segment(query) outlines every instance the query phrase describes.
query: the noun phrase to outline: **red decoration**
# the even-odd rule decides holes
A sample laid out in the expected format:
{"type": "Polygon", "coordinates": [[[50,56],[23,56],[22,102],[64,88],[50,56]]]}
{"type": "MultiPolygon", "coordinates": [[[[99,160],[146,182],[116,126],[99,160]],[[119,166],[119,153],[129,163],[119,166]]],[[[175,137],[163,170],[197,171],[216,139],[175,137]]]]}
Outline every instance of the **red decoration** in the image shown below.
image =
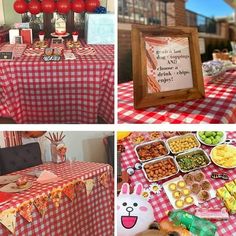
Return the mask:
{"type": "Polygon", "coordinates": [[[71,7],[72,11],[76,12],[77,13],[81,13],[85,11],[85,5],[84,0],[75,0],[71,3],[71,7]]]}
{"type": "Polygon", "coordinates": [[[85,7],[87,12],[94,12],[96,8],[100,6],[100,1],[98,0],[87,0],[85,3],[85,7]]]}
{"type": "Polygon", "coordinates": [[[42,7],[42,11],[45,13],[54,13],[52,12],[56,11],[56,5],[54,0],[42,0],[42,4],[41,2],[42,7]]]}
{"type": "Polygon", "coordinates": [[[69,0],[58,0],[57,5],[56,3],[58,13],[63,14],[67,14],[70,10],[71,6],[69,0]]]}
{"type": "Polygon", "coordinates": [[[26,0],[16,0],[13,5],[14,9],[17,13],[22,14],[26,13],[28,10],[28,4],[24,1],[26,0]]]}
{"type": "Polygon", "coordinates": [[[35,15],[40,13],[41,11],[41,3],[37,0],[31,0],[28,5],[29,11],[31,14],[35,15]]]}

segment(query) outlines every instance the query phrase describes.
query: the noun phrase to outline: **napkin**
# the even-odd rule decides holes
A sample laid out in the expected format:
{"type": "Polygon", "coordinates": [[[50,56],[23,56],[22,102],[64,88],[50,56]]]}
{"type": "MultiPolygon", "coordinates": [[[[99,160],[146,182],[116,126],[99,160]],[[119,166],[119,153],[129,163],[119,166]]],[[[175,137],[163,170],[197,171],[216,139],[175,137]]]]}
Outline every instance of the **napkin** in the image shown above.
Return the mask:
{"type": "Polygon", "coordinates": [[[61,179],[58,176],[51,172],[46,170],[44,170],[44,172],[43,170],[39,176],[36,181],[39,183],[43,184],[53,182],[55,182],[61,179]]]}

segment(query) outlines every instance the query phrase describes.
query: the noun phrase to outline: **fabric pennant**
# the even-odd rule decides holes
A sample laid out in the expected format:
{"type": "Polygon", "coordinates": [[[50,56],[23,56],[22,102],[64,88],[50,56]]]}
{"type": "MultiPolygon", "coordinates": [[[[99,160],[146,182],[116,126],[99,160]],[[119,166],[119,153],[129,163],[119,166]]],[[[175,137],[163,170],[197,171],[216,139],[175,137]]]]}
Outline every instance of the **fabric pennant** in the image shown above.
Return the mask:
{"type": "Polygon", "coordinates": [[[27,201],[26,201],[21,204],[18,208],[18,213],[25,219],[29,222],[32,222],[32,215],[33,205],[33,201],[31,200],[27,201]]]}
{"type": "Polygon", "coordinates": [[[86,188],[87,196],[89,196],[93,189],[95,182],[95,180],[93,179],[88,179],[84,181],[85,183],[86,188]]]}
{"type": "Polygon", "coordinates": [[[70,184],[66,184],[63,188],[63,192],[72,202],[75,196],[75,184],[73,183],[68,183],[70,184]]]}
{"type": "Polygon", "coordinates": [[[59,207],[60,203],[60,201],[62,194],[62,188],[58,187],[60,188],[54,188],[51,192],[51,199],[55,206],[55,207],[59,207]]]}
{"type": "Polygon", "coordinates": [[[108,172],[104,172],[100,177],[99,180],[102,185],[106,188],[110,187],[109,186],[109,180],[108,182],[109,178],[108,172]]]}
{"type": "Polygon", "coordinates": [[[47,210],[48,204],[48,196],[44,194],[45,195],[42,195],[34,200],[34,204],[37,209],[41,215],[42,216],[44,216],[47,210]]]}
{"type": "Polygon", "coordinates": [[[16,208],[10,208],[1,212],[0,213],[0,223],[3,225],[13,234],[15,233],[16,221],[16,208]]]}
{"type": "Polygon", "coordinates": [[[83,180],[79,179],[78,178],[77,185],[77,191],[79,192],[83,190],[85,186],[85,182],[83,180]]]}

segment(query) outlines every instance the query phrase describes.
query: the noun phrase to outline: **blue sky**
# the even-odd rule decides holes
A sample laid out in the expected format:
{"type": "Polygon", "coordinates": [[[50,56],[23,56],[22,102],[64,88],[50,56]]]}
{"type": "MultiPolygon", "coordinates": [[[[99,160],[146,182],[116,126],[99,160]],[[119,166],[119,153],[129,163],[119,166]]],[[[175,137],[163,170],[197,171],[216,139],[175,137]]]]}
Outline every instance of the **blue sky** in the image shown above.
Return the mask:
{"type": "Polygon", "coordinates": [[[235,11],[223,0],[187,0],[186,3],[186,8],[190,10],[206,16],[212,17],[213,16],[226,16],[230,15],[235,11]]]}

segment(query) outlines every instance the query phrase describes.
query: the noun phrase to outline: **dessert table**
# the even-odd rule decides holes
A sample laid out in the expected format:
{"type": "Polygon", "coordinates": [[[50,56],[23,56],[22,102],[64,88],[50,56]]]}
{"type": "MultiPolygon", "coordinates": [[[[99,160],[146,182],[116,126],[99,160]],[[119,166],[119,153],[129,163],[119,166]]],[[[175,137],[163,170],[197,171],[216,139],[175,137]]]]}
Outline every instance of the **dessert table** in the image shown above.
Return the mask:
{"type": "MultiPolygon", "coordinates": [[[[91,45],[95,50],[95,55],[76,55],[76,60],[63,60],[56,62],[43,62],[40,56],[31,56],[25,55],[13,61],[0,61],[0,117],[11,117],[17,123],[81,123],[85,124],[90,123],[97,123],[97,117],[99,116],[104,119],[107,123],[113,123],[114,117],[114,45],[91,45]]],[[[81,40],[81,46],[87,46],[83,40],[81,40]]]]}
{"type": "MultiPolygon", "coordinates": [[[[236,173],[235,169],[223,169],[211,163],[210,165],[206,167],[201,169],[206,176],[207,179],[212,185],[215,190],[223,186],[227,182],[236,178],[236,173]],[[211,179],[211,172],[225,173],[229,176],[229,180],[225,181],[220,179],[211,179]]],[[[166,216],[167,211],[174,210],[165,192],[162,187],[161,192],[156,195],[154,193],[149,201],[154,209],[154,214],[157,221],[159,221],[166,216]]],[[[127,139],[121,143],[125,148],[125,152],[121,153],[121,163],[122,171],[125,171],[129,167],[134,167],[137,162],[139,162],[134,150],[134,144],[128,139],[127,139]]],[[[218,228],[217,232],[219,236],[227,235],[234,236],[236,235],[236,214],[230,215],[230,219],[223,221],[217,221],[216,224],[218,228]]],[[[149,188],[150,184],[146,179],[142,170],[135,170],[134,174],[130,177],[130,181],[131,187],[134,187],[135,183],[139,182],[143,184],[144,188],[149,188]]],[[[223,203],[217,198],[212,199],[200,205],[204,208],[220,208],[224,207],[223,203]]],[[[227,139],[236,139],[236,132],[227,132],[227,139]]],[[[209,154],[212,147],[207,146],[202,144],[201,147],[204,150],[209,154]]],[[[191,206],[185,209],[191,213],[195,213],[196,206],[191,206]]],[[[158,184],[162,185],[165,181],[159,181],[158,184]]],[[[180,175],[180,174],[173,176],[174,178],[180,175]]],[[[236,143],[231,144],[236,146],[236,143]]],[[[172,178],[168,178],[167,181],[172,178]]],[[[165,140],[164,138],[161,139],[165,140]]]]}
{"type": "MultiPolygon", "coordinates": [[[[28,235],[33,235],[37,236],[46,235],[68,235],[89,236],[94,235],[111,236],[113,233],[113,214],[114,210],[113,201],[113,184],[112,169],[108,164],[89,163],[76,161],[71,163],[67,162],[61,164],[47,163],[10,174],[17,174],[24,175],[31,171],[38,170],[48,170],[57,175],[60,179],[55,182],[52,182],[43,184],[36,182],[36,177],[28,177],[29,181],[33,181],[32,187],[20,193],[13,193],[13,198],[8,202],[0,206],[0,213],[10,208],[17,209],[15,229],[15,236],[28,235]],[[20,206],[29,201],[33,201],[33,207],[31,212],[32,222],[28,222],[19,212],[20,206]],[[36,201],[41,196],[47,196],[47,202],[44,217],[35,206],[36,201]],[[71,186],[67,190],[67,195],[65,191],[67,185],[71,186]],[[59,200],[59,205],[55,206],[56,200],[59,200]],[[54,190],[59,190],[59,192],[53,195],[54,190]],[[74,198],[70,198],[73,192],[75,193],[74,198]],[[100,179],[105,174],[107,178],[100,179]]],[[[13,235],[7,228],[0,224],[0,235],[4,236],[13,235]]],[[[0,223],[2,219],[0,215],[0,223]]]]}
{"type": "Polygon", "coordinates": [[[135,110],[133,106],[133,83],[131,82],[120,84],[118,87],[118,123],[147,123],[151,124],[160,123],[192,124],[201,123],[236,123],[236,70],[230,70],[232,71],[225,72],[224,75],[206,84],[205,89],[206,94],[204,99],[199,99],[175,104],[171,104],[139,110],[135,110]]]}

